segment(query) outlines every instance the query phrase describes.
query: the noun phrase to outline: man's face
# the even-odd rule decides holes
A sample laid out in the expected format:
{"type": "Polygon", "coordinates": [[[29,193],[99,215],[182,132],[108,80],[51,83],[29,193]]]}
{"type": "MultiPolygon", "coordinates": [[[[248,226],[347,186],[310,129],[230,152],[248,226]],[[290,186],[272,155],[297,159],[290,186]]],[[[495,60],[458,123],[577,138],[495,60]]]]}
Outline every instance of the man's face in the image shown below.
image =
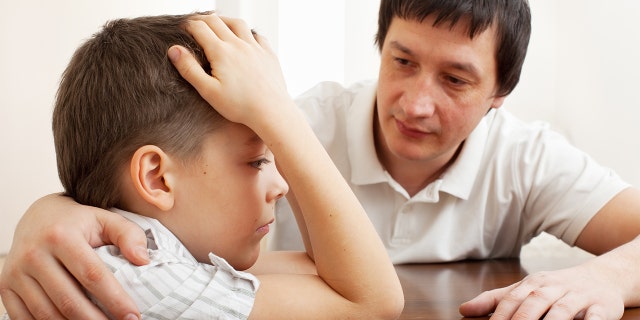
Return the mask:
{"type": "Polygon", "coordinates": [[[493,96],[496,89],[496,63],[495,59],[496,39],[494,28],[490,28],[470,40],[464,20],[451,29],[447,22],[433,28],[433,19],[429,17],[421,22],[396,18],[392,21],[382,47],[377,100],[376,144],[382,164],[387,167],[400,165],[421,163],[436,168],[443,166],[452,158],[458,148],[490,108],[497,108],[502,104],[503,98],[493,96]]]}

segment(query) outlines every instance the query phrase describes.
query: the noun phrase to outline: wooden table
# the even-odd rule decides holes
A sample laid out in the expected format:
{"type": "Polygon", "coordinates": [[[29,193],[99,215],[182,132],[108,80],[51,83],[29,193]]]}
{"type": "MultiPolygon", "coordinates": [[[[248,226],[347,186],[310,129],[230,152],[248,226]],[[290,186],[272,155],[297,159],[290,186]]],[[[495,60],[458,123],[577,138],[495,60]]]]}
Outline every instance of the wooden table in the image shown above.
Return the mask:
{"type": "MultiPolygon", "coordinates": [[[[453,263],[398,265],[396,269],[402,284],[405,296],[405,307],[400,319],[434,319],[438,320],[465,319],[458,312],[459,305],[486,290],[507,286],[520,280],[528,274],[519,259],[506,259],[504,260],[470,261],[453,263]]],[[[626,309],[623,319],[640,319],[640,308],[626,309]]],[[[488,318],[471,318],[474,319],[489,319],[488,318]]]]}

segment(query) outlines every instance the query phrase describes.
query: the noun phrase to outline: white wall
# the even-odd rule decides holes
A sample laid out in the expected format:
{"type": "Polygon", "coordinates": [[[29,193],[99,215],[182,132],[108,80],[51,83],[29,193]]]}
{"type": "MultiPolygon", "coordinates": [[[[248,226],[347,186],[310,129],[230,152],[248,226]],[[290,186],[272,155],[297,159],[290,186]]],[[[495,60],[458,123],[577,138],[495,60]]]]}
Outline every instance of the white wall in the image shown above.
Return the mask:
{"type": "Polygon", "coordinates": [[[640,2],[633,0],[617,0],[604,2],[596,0],[531,0],[533,23],[533,33],[520,85],[506,102],[506,106],[526,120],[544,119],[552,123],[555,128],[567,135],[572,142],[602,163],[613,168],[625,179],[636,186],[640,186],[640,97],[639,93],[640,58],[640,2]]]}
{"type": "MultiPolygon", "coordinates": [[[[545,119],[601,162],[612,167],[633,184],[640,185],[640,141],[640,130],[634,122],[640,119],[640,102],[637,77],[640,73],[640,46],[640,1],[632,0],[530,0],[533,14],[533,34],[520,85],[504,105],[527,120],[545,119]]],[[[179,13],[215,8],[216,0],[137,0],[93,1],[77,0],[39,1],[0,1],[0,98],[0,178],[0,255],[8,250],[14,228],[20,216],[34,200],[45,194],[62,191],[57,177],[50,123],[52,104],[59,77],[72,53],[82,40],[97,30],[107,19],[148,14],[179,13]]],[[[360,79],[376,78],[379,58],[372,42],[376,29],[378,0],[217,0],[217,7],[222,14],[241,16],[260,32],[267,35],[280,56],[291,94],[296,95],[321,80],[331,80],[349,84],[360,79]]]]}

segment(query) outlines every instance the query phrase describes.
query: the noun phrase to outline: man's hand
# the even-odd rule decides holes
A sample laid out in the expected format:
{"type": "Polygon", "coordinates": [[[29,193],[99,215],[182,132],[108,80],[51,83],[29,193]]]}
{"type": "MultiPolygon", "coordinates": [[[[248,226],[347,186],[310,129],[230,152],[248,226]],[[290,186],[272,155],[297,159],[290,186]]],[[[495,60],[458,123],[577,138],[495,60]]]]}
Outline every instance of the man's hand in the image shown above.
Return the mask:
{"type": "Polygon", "coordinates": [[[116,319],[139,319],[140,315],[135,305],[111,273],[91,248],[107,244],[114,244],[120,248],[124,256],[135,264],[140,265],[148,262],[145,235],[137,226],[118,215],[102,209],[79,205],[68,198],[58,195],[50,195],[35,202],[27,211],[17,226],[12,245],[0,277],[0,293],[4,304],[11,318],[49,318],[106,319],[105,315],[84,295],[81,286],[93,294],[110,312],[116,319]]]}
{"type": "Polygon", "coordinates": [[[493,312],[491,319],[497,320],[512,319],[527,319],[536,320],[542,318],[547,319],[561,319],[565,320],[574,318],[591,320],[618,319],[624,314],[624,286],[620,286],[620,281],[624,281],[624,275],[616,274],[615,268],[603,268],[602,261],[598,261],[600,257],[581,265],[563,270],[539,272],[526,277],[521,281],[508,287],[487,291],[460,306],[460,312],[463,316],[470,317],[487,315],[493,312]]]}

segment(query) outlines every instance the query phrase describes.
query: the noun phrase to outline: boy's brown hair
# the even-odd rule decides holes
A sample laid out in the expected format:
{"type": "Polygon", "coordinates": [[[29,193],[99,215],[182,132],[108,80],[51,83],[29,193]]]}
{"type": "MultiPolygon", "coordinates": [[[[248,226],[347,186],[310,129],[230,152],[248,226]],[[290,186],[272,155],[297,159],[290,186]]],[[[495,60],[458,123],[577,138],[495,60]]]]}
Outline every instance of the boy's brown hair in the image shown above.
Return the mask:
{"type": "Polygon", "coordinates": [[[67,194],[80,203],[103,208],[117,206],[120,200],[119,179],[135,151],[143,145],[155,145],[167,152],[185,161],[199,155],[202,138],[225,121],[197,92],[190,84],[183,79],[167,57],[167,51],[170,46],[178,44],[190,49],[206,70],[211,70],[202,50],[182,26],[194,15],[166,15],[110,21],[98,32],[77,49],[63,74],[57,94],[53,116],[53,130],[59,176],[67,194]]]}

